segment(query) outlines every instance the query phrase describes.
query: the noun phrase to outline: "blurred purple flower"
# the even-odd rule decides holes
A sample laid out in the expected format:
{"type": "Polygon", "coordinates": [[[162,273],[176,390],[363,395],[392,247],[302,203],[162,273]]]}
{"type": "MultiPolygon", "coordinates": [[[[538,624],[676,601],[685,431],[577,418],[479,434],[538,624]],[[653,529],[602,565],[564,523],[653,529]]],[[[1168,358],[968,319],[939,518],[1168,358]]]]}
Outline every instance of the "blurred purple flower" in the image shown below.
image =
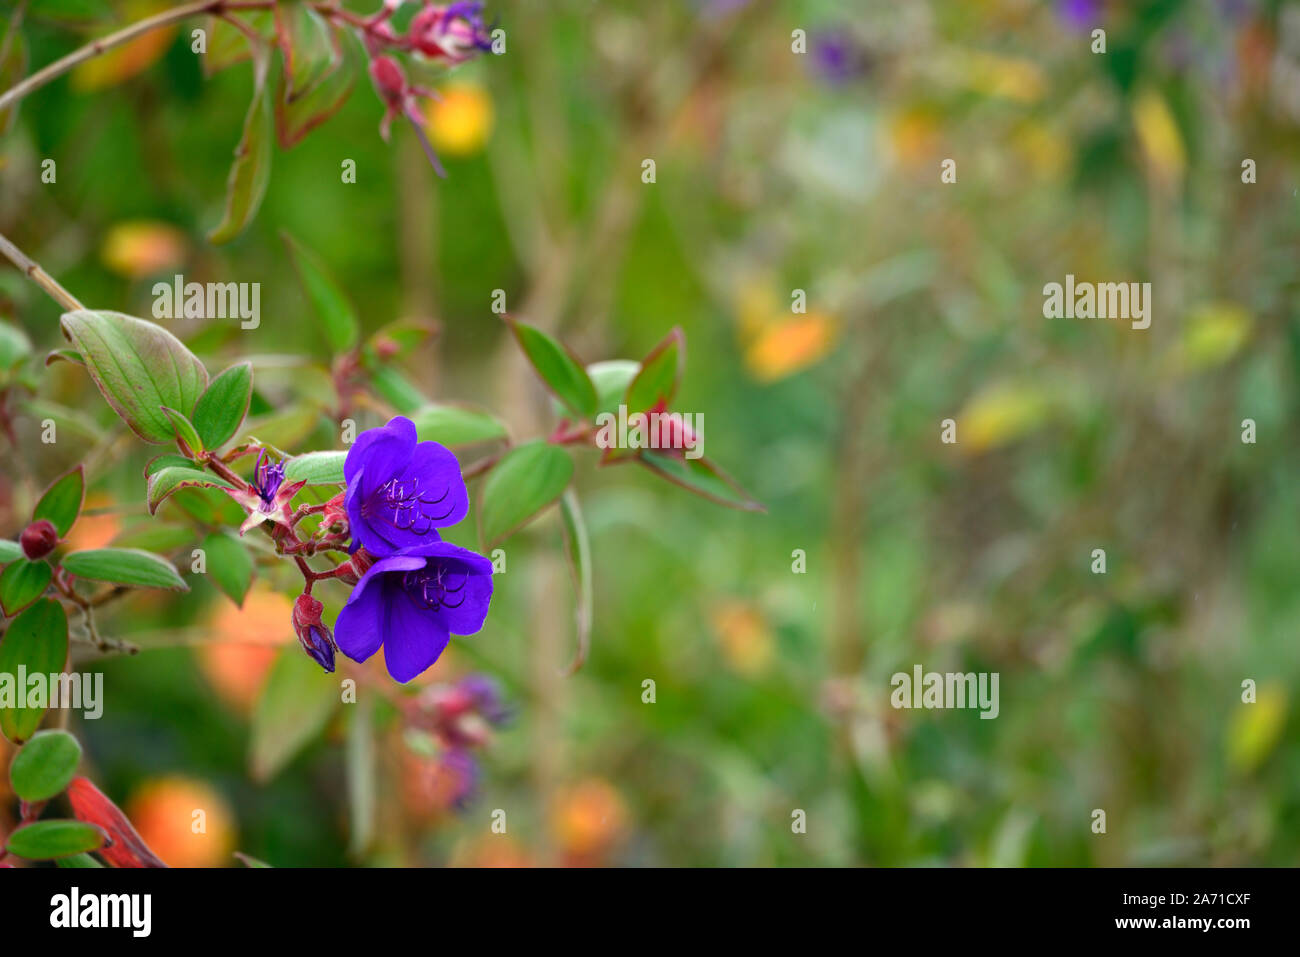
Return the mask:
{"type": "Polygon", "coordinates": [[[430,667],[444,651],[451,634],[470,635],[480,630],[486,618],[493,590],[492,563],[482,555],[446,542],[434,541],[423,546],[419,555],[405,554],[379,559],[360,579],[337,618],[334,637],[340,650],[355,661],[364,662],[382,646],[388,671],[397,682],[407,682],[430,667]]]}
{"type": "Polygon", "coordinates": [[[1060,17],[1072,28],[1079,30],[1091,29],[1100,25],[1098,21],[1101,7],[1099,0],[1059,0],[1057,6],[1060,17]]]}
{"type": "Polygon", "coordinates": [[[844,27],[818,34],[812,41],[812,66],[815,73],[822,81],[832,86],[839,86],[852,80],[864,73],[867,65],[866,56],[852,35],[844,27]]]}
{"type": "Polygon", "coordinates": [[[323,624],[321,616],[323,609],[322,603],[307,594],[300,594],[296,601],[292,615],[293,628],[305,652],[326,671],[332,673],[335,669],[335,648],[328,628],[323,624]]]}
{"type": "Polygon", "coordinates": [[[349,451],[343,468],[347,488],[344,502],[354,540],[378,558],[399,554],[440,554],[437,548],[441,541],[436,529],[457,524],[468,513],[468,494],[456,457],[446,448],[432,441],[418,443],[414,425],[409,419],[398,416],[384,426],[363,431],[349,451]]]}

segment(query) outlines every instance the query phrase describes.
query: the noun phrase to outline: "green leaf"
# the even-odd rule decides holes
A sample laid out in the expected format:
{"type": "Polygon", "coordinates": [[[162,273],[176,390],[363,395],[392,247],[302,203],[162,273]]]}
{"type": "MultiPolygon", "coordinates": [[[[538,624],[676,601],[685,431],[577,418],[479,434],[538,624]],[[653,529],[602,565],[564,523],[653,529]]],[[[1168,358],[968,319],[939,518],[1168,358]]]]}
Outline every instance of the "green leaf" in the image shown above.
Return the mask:
{"type": "Polygon", "coordinates": [[[52,570],[49,564],[43,560],[30,561],[24,557],[11,562],[0,575],[0,608],[6,616],[11,616],[30,605],[44,593],[52,578],[52,570]]]}
{"type": "Polygon", "coordinates": [[[232,488],[229,484],[213,475],[191,467],[168,465],[156,471],[149,476],[147,487],[147,502],[150,513],[154,515],[162,501],[178,489],[189,487],[200,487],[226,489],[232,488]]]}
{"type": "MultiPolygon", "coordinates": [[[[22,666],[28,674],[49,674],[61,672],[65,667],[68,651],[68,625],[65,611],[58,601],[47,598],[39,601],[15,617],[0,640],[0,674],[16,675],[22,666]]],[[[29,739],[41,722],[45,708],[15,707],[0,707],[0,732],[13,743],[20,744],[29,739]]],[[[19,703],[26,703],[20,695],[19,703]]]]}
{"type": "Polygon", "coordinates": [[[344,463],[348,453],[341,451],[321,451],[301,454],[288,460],[286,464],[284,482],[288,484],[299,481],[304,481],[309,485],[319,485],[342,484],[344,480],[344,463]]]}
{"type": "Polygon", "coordinates": [[[680,328],[675,327],[642,361],[638,372],[629,385],[624,400],[629,414],[649,411],[662,402],[667,406],[675,396],[684,362],[684,335],[680,328]]]}
{"type": "Polygon", "coordinates": [[[699,495],[726,506],[748,511],[765,511],[765,508],[716,466],[705,458],[687,459],[663,453],[643,450],[636,456],[636,460],[661,476],[699,495]]]}
{"type": "Polygon", "coordinates": [[[370,369],[370,384],[372,389],[391,404],[400,414],[409,415],[416,409],[428,403],[426,397],[395,366],[384,364],[370,369]]]}
{"type": "Polygon", "coordinates": [[[20,799],[29,802],[45,801],[63,792],[74,777],[82,754],[81,746],[71,734],[61,730],[37,731],[14,758],[10,768],[10,779],[13,791],[20,799]]]}
{"type": "Polygon", "coordinates": [[[0,539],[0,564],[6,564],[24,556],[20,545],[17,541],[6,539],[0,539]]]}
{"type": "Polygon", "coordinates": [[[165,453],[154,457],[147,462],[144,471],[144,477],[147,479],[163,469],[174,466],[194,470],[196,464],[190,459],[177,453],[165,453]]]}
{"type": "Polygon", "coordinates": [[[79,465],[53,482],[38,501],[33,512],[33,521],[44,519],[50,521],[55,527],[61,538],[67,535],[79,514],[84,503],[84,468],[79,465]]]}
{"type": "Polygon", "coordinates": [[[208,376],[203,364],[169,331],[153,323],[115,312],[89,310],[66,313],[62,319],[62,330],[78,349],[94,382],[114,410],[139,437],[155,444],[172,444],[176,433],[161,407],[190,411],[207,386],[208,376]]]}
{"type": "Polygon", "coordinates": [[[237,606],[241,606],[251,585],[254,571],[254,562],[246,547],[234,536],[225,531],[214,531],[205,538],[202,545],[205,555],[207,573],[220,590],[230,598],[237,606]]]}
{"type": "Polygon", "coordinates": [[[271,97],[266,80],[269,57],[264,53],[254,51],[254,92],[246,118],[242,137],[236,149],[228,180],[225,210],[222,222],[208,233],[209,242],[223,244],[235,238],[255,216],[264,197],[269,180],[272,154],[272,110],[271,97]]]}
{"type": "Polygon", "coordinates": [[[437,323],[426,320],[405,318],[387,323],[370,336],[362,353],[363,364],[369,369],[372,365],[395,361],[409,357],[413,352],[436,336],[440,330],[437,323]]]}
{"type": "MultiPolygon", "coordinates": [[[[208,19],[208,37],[207,48],[202,60],[204,75],[209,77],[230,66],[246,60],[251,56],[249,41],[243,32],[227,21],[217,16],[208,19]]],[[[259,36],[271,40],[274,36],[274,22],[270,11],[256,10],[240,10],[240,16],[259,36]]]]}
{"type": "Polygon", "coordinates": [[[589,653],[593,608],[593,594],[590,545],[577,494],[571,487],[564,492],[560,502],[566,557],[575,586],[575,624],[577,636],[577,647],[575,656],[566,673],[573,674],[583,665],[589,653]]]}
{"type": "Polygon", "coordinates": [[[70,553],[62,559],[61,566],[67,573],[85,579],[130,586],[185,591],[190,589],[172,564],[162,557],[138,549],[104,548],[70,553]]]}
{"type": "Polygon", "coordinates": [[[571,413],[580,419],[587,419],[595,414],[597,402],[596,391],[584,368],[558,341],[535,327],[515,320],[507,316],[506,320],[525,354],[542,380],[571,413]]]}
{"type": "Polygon", "coordinates": [[[269,780],[322,730],[340,699],[337,680],[325,673],[294,642],[279,654],[264,685],[251,721],[250,766],[254,778],[259,781],[269,780]]]}
{"type": "Polygon", "coordinates": [[[31,344],[26,334],[21,327],[9,322],[0,322],[0,371],[12,370],[31,355],[31,344]]]}
{"type": "Polygon", "coordinates": [[[285,63],[286,98],[291,101],[301,96],[327,75],[338,63],[339,51],[328,23],[313,11],[307,3],[290,0],[277,0],[274,9],[277,40],[285,63]]]}
{"type": "Polygon", "coordinates": [[[6,842],[5,849],[15,856],[29,860],[47,860],[81,854],[98,849],[104,845],[106,838],[104,831],[97,826],[74,820],[47,820],[25,825],[11,832],[6,842]]]}
{"type": "Polygon", "coordinates": [[[418,438],[422,441],[435,441],[445,446],[452,447],[509,438],[505,424],[488,412],[462,406],[443,404],[428,404],[411,413],[410,418],[415,426],[418,438]]]}
{"type": "Polygon", "coordinates": [[[604,412],[616,413],[619,405],[623,403],[629,385],[640,369],[640,364],[632,360],[608,360],[589,365],[586,370],[597,392],[597,414],[604,412]]]}
{"type": "Polygon", "coordinates": [[[573,461],[564,449],[541,440],[536,440],[513,447],[490,471],[483,485],[479,515],[480,538],[487,547],[506,538],[561,495],[573,474],[573,461]]]}
{"type": "Polygon", "coordinates": [[[191,544],[196,540],[194,530],[186,526],[154,520],[135,524],[115,537],[111,543],[114,547],[125,548],[135,548],[157,553],[169,552],[191,544]]]}
{"type": "Polygon", "coordinates": [[[350,717],[347,729],[346,752],[346,767],[351,829],[349,852],[355,857],[364,853],[373,841],[376,800],[376,755],[372,715],[373,707],[370,698],[364,698],[348,709],[350,717]]]}
{"type": "Polygon", "coordinates": [[[359,323],[351,304],[314,254],[287,233],[282,233],[282,237],[287,246],[305,292],[321,325],[329,350],[335,355],[345,353],[355,345],[359,336],[359,323]]]}
{"type": "Polygon", "coordinates": [[[232,438],[243,422],[248,410],[252,393],[253,376],[251,364],[246,362],[228,368],[214,378],[195,406],[191,420],[206,449],[217,450],[232,438]]]}
{"type": "Polygon", "coordinates": [[[160,408],[171,423],[176,435],[192,452],[197,453],[203,451],[204,445],[193,423],[182,413],[164,406],[160,408]]]}
{"type": "Polygon", "coordinates": [[[60,868],[77,869],[84,869],[101,868],[104,866],[96,859],[89,854],[83,853],[60,858],[56,861],[56,865],[60,868]]]}
{"type": "Polygon", "coordinates": [[[348,99],[359,76],[363,74],[366,62],[364,53],[350,31],[335,34],[334,42],[339,58],[336,65],[300,94],[292,94],[289,84],[282,72],[279,81],[280,91],[276,97],[275,116],[277,139],[283,149],[290,149],[311,131],[334,115],[348,99]]]}
{"type": "MultiPolygon", "coordinates": [[[[27,45],[21,33],[10,33],[16,26],[16,22],[10,21],[9,26],[4,35],[0,35],[0,50],[4,55],[0,62],[0,91],[8,90],[21,81],[27,72],[27,45]]],[[[12,129],[18,113],[18,102],[0,111],[0,136],[6,136],[12,129]]]]}

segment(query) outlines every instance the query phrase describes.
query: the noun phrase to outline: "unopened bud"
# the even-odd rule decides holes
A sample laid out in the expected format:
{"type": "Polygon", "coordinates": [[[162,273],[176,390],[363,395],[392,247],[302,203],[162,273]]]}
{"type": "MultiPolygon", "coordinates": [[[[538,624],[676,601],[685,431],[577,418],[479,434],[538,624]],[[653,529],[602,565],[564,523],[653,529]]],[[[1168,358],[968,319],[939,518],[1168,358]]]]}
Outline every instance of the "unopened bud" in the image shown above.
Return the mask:
{"type": "Polygon", "coordinates": [[[41,519],[30,524],[22,533],[20,537],[20,542],[24,555],[30,560],[34,561],[44,557],[54,550],[59,540],[57,529],[49,520],[41,519]]]}
{"type": "Polygon", "coordinates": [[[314,660],[327,672],[333,672],[335,668],[335,647],[329,630],[320,619],[323,609],[322,603],[306,594],[301,594],[295,602],[292,617],[293,627],[303,649],[314,660]]]}

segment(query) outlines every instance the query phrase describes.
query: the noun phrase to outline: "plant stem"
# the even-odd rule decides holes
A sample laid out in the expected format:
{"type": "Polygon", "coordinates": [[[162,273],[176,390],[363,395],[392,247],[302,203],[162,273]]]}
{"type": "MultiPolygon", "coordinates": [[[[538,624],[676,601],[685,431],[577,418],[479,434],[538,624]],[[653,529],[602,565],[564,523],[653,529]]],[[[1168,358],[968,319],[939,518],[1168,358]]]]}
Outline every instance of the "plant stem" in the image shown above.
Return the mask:
{"type": "Polygon", "coordinates": [[[11,105],[87,60],[152,30],[187,18],[196,14],[215,11],[227,5],[226,0],[198,0],[192,3],[171,9],[141,20],[107,36],[86,45],[30,75],[0,96],[0,111],[11,105]]]}
{"type": "Polygon", "coordinates": [[[35,262],[4,236],[0,233],[0,252],[20,270],[45,291],[49,296],[66,309],[72,311],[83,310],[85,307],[35,262]]]}

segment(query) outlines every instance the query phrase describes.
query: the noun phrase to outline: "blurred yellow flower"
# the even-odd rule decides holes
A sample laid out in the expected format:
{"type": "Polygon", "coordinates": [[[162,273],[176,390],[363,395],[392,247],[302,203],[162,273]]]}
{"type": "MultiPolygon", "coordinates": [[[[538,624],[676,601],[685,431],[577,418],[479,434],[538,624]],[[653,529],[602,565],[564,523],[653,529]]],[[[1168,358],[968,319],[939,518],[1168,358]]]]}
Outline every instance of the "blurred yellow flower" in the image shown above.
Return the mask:
{"type": "Polygon", "coordinates": [[[1251,771],[1260,765],[1278,743],[1285,726],[1289,700],[1285,690],[1280,684],[1269,684],[1258,687],[1255,704],[1242,703],[1229,726],[1227,737],[1227,754],[1230,764],[1242,771],[1251,771]]]}
{"type": "Polygon", "coordinates": [[[939,147],[941,126],[938,118],[931,109],[921,107],[911,107],[892,116],[887,125],[889,141],[896,161],[900,166],[913,168],[936,155],[939,147]]]}
{"type": "Polygon", "coordinates": [[[773,658],[774,646],[773,637],[760,610],[746,601],[728,600],[717,605],[711,610],[710,617],[724,657],[730,667],[736,672],[751,677],[759,674],[765,670],[773,658]]]}
{"type": "Polygon", "coordinates": [[[1177,368],[1187,371],[1199,371],[1228,361],[1249,339],[1252,331],[1250,316],[1242,306],[1232,303],[1215,303],[1198,307],[1189,318],[1175,352],[1177,368]]]}
{"type": "Polygon", "coordinates": [[[439,92],[440,99],[431,99],[427,106],[426,127],[434,147],[441,153],[453,156],[467,156],[479,152],[485,145],[491,133],[494,121],[494,109],[488,90],[478,84],[462,82],[444,87],[439,92]]]}
{"type": "Polygon", "coordinates": [[[182,231],[166,223],[151,221],[131,221],[115,225],[108,231],[101,249],[101,257],[106,267],[118,275],[131,279],[139,279],[177,268],[184,261],[187,251],[187,240],[182,231]]]}
{"type": "Polygon", "coordinates": [[[1048,180],[1058,180],[1068,168],[1071,150],[1065,138],[1042,124],[1031,120],[1024,123],[1013,133],[1012,142],[1016,149],[1036,173],[1048,180]]]}
{"type": "MultiPolygon", "coordinates": [[[[91,92],[112,86],[144,71],[160,59],[177,35],[178,26],[173,25],[146,32],[140,36],[83,63],[72,72],[70,82],[74,92],[91,92]]],[[[165,0],[130,0],[122,9],[123,22],[134,22],[171,7],[165,0]]]]}
{"type": "Polygon", "coordinates": [[[1184,145],[1175,119],[1164,99],[1156,91],[1148,89],[1138,95],[1133,106],[1135,128],[1153,178],[1159,183],[1170,186],[1176,185],[1181,179],[1186,163],[1184,145]]]}
{"type": "Polygon", "coordinates": [[[969,453],[976,453],[1007,444],[1035,430],[1047,420],[1050,406],[1047,394],[1038,386],[1001,383],[993,385],[970,400],[958,416],[957,444],[959,448],[969,453]]]}
{"type": "Polygon", "coordinates": [[[1047,82],[1042,70],[1034,63],[1027,60],[980,52],[971,52],[965,60],[966,83],[973,89],[986,95],[1006,98],[1024,102],[1032,102],[1041,99],[1046,92],[1047,82]]]}

